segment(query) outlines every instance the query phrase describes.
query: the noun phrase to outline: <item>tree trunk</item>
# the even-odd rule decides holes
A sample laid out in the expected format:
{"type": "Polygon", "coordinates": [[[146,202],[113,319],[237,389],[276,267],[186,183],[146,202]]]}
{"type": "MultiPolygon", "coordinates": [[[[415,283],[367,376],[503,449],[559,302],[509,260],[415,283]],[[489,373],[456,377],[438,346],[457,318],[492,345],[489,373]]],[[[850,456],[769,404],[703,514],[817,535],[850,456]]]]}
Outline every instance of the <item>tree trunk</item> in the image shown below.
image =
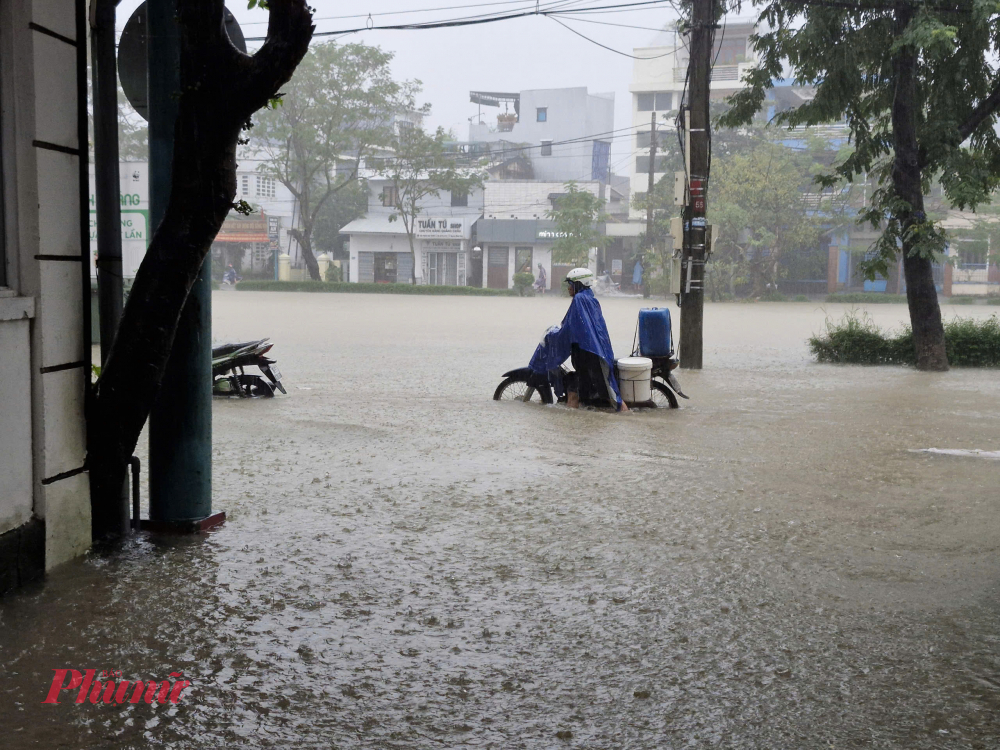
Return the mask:
{"type": "Polygon", "coordinates": [[[114,535],[114,504],[118,502],[128,462],[157,394],[172,347],[180,314],[213,240],[233,205],[236,192],[236,143],[242,127],[288,80],[307,50],[312,33],[311,15],[304,0],[271,0],[267,41],[252,58],[237,51],[229,40],[223,21],[223,0],[177,0],[181,38],[180,75],[181,88],[175,138],[171,192],[163,220],[156,229],[135,280],[107,362],[97,385],[92,413],[88,417],[88,455],[95,540],[114,535]]]}
{"type": "Polygon", "coordinates": [[[289,229],[288,233],[298,244],[311,279],[316,282],[321,280],[317,261],[311,247],[311,232],[306,232],[296,229],[289,229]]]}
{"type": "MultiPolygon", "coordinates": [[[[896,214],[903,231],[902,258],[907,297],[918,369],[943,371],[949,368],[938,296],[934,283],[931,258],[918,252],[909,229],[926,221],[922,188],[919,148],[916,130],[918,107],[916,78],[917,52],[914,47],[901,47],[895,56],[893,64],[896,83],[892,107],[893,142],[895,154],[892,170],[893,192],[908,205],[896,214]]],[[[913,6],[896,6],[896,38],[903,34],[915,12],[913,6]]]]}

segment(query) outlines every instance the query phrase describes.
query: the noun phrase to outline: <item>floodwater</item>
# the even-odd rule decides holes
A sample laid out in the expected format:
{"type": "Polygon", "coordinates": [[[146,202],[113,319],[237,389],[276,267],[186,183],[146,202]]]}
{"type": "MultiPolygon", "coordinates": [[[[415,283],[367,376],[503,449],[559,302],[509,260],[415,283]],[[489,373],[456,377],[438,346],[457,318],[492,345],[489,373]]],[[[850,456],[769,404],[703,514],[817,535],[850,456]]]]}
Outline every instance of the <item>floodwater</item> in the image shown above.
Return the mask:
{"type": "MultiPolygon", "coordinates": [[[[941,373],[811,364],[804,339],[847,308],[806,303],[709,305],[706,309],[706,370],[679,374],[690,399],[678,410],[622,415],[490,400],[503,371],[525,364],[544,328],[560,319],[567,300],[216,292],[213,299],[215,341],[270,336],[290,395],[269,400],[215,402],[215,503],[230,519],[221,530],[201,538],[142,538],[116,558],[89,557],[51,572],[45,584],[0,601],[0,720],[4,748],[356,748],[994,748],[1000,746],[1000,463],[970,453],[1000,450],[1000,372],[963,370],[941,373]],[[177,706],[74,704],[68,690],[59,705],[42,704],[56,668],[120,669],[125,679],[161,678],[178,671],[193,683],[177,706]],[[970,455],[919,452],[925,449],[968,451],[970,455]]],[[[617,354],[629,354],[640,299],[603,301],[617,354]]],[[[904,306],[872,306],[875,322],[889,326],[905,319],[904,306]]],[[[955,307],[945,314],[987,316],[990,308],[955,307]]]]}

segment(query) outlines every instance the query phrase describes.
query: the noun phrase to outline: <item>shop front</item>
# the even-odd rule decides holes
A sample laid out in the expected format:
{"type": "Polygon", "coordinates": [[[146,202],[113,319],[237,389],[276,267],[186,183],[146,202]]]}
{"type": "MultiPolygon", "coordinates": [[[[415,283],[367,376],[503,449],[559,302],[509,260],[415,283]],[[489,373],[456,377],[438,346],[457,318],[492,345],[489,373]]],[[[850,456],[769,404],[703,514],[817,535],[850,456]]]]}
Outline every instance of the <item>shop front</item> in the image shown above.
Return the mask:
{"type": "Polygon", "coordinates": [[[418,284],[464,286],[468,283],[469,241],[476,216],[418,217],[412,253],[409,241],[399,222],[390,222],[387,216],[375,214],[353,221],[342,229],[341,233],[349,236],[350,259],[349,281],[365,283],[409,283],[414,280],[418,284]]]}
{"type": "MultiPolygon", "coordinates": [[[[477,224],[477,239],[484,255],[486,271],[483,275],[482,285],[486,288],[505,289],[513,287],[513,278],[516,273],[530,273],[538,280],[541,273],[545,276],[545,289],[552,289],[553,274],[559,272],[561,267],[552,265],[552,246],[559,236],[552,221],[529,219],[481,219],[477,224]]],[[[568,265],[562,275],[570,269],[568,265]]]]}
{"type": "Polygon", "coordinates": [[[420,246],[422,270],[422,283],[437,286],[467,286],[469,241],[477,216],[452,216],[450,217],[430,217],[418,219],[416,233],[420,246]]]}

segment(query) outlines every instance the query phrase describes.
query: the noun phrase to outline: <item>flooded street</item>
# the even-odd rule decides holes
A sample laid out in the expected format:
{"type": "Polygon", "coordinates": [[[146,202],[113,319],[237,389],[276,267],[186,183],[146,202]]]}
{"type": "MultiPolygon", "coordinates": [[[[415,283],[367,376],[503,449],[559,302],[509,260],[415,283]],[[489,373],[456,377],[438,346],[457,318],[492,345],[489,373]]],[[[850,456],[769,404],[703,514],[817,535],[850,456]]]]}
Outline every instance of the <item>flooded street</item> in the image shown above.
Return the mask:
{"type": "MultiPolygon", "coordinates": [[[[113,560],[92,556],[53,571],[43,585],[0,600],[0,725],[8,748],[352,748],[703,748],[994,748],[1000,746],[1000,461],[916,449],[1000,451],[1000,372],[957,370],[945,373],[813,364],[804,339],[848,307],[815,303],[706,305],[705,371],[678,373],[689,400],[678,410],[620,415],[490,400],[503,371],[525,365],[544,328],[562,318],[567,299],[216,292],[213,297],[215,342],[271,337],[289,395],[268,400],[214,402],[215,507],[228,513],[226,526],[202,538],[142,538],[113,560]],[[119,670],[132,681],[180,672],[192,683],[177,706],[75,704],[75,690],[62,692],[59,706],[41,703],[58,668],[119,670]]],[[[629,354],[640,299],[602,299],[617,356],[629,354]]],[[[869,307],[880,326],[905,321],[905,305],[869,307]]],[[[944,306],[945,315],[985,317],[999,308],[944,306]]]]}

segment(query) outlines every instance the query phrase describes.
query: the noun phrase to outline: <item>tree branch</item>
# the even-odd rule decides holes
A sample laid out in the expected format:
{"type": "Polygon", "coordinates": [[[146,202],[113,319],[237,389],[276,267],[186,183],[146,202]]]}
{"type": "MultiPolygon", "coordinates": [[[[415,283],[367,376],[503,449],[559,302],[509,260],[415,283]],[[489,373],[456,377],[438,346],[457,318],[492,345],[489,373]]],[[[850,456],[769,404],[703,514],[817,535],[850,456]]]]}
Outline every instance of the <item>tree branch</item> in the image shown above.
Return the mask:
{"type": "Polygon", "coordinates": [[[958,143],[961,144],[972,135],[975,131],[1000,105],[1000,82],[998,82],[991,94],[977,106],[963,125],[958,128],[958,143]]]}

